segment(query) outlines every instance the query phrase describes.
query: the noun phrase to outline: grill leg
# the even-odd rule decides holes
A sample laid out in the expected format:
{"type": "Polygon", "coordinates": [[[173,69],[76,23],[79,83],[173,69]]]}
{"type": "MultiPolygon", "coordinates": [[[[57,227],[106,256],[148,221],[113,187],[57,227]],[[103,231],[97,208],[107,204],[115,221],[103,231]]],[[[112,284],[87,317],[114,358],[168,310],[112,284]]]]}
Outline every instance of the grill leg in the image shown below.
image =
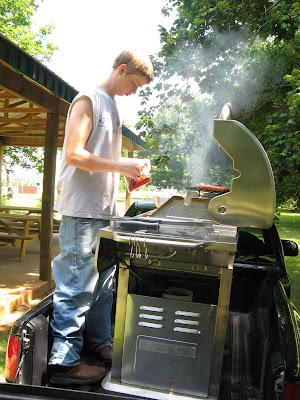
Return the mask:
{"type": "Polygon", "coordinates": [[[112,371],[111,378],[115,381],[121,381],[121,372],[123,352],[126,310],[128,290],[129,271],[124,264],[120,263],[119,270],[118,286],[117,297],[115,325],[114,340],[113,352],[112,371]]]}
{"type": "Polygon", "coordinates": [[[221,278],[220,283],[218,304],[217,313],[215,333],[215,338],[214,349],[211,367],[209,389],[209,395],[218,397],[222,370],[223,353],[224,349],[229,308],[231,289],[233,268],[228,268],[221,268],[221,278]]]}

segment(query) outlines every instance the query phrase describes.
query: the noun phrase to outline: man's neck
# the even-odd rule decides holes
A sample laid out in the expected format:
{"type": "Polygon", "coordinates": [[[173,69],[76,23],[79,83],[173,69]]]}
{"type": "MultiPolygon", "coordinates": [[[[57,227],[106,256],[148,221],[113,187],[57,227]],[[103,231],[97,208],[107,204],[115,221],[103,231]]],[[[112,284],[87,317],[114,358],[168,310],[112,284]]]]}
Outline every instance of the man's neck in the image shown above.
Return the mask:
{"type": "Polygon", "coordinates": [[[100,84],[100,87],[113,99],[114,99],[116,94],[115,91],[115,78],[114,71],[112,71],[108,78],[100,84]]]}

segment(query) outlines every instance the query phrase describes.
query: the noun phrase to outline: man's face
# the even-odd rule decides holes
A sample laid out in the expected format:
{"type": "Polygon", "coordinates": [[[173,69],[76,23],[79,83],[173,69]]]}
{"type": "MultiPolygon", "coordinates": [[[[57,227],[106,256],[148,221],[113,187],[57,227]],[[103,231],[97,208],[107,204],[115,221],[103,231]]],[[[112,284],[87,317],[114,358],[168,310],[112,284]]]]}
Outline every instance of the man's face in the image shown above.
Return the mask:
{"type": "Polygon", "coordinates": [[[117,89],[116,94],[120,96],[124,96],[124,95],[128,96],[132,94],[135,94],[138,88],[140,88],[145,85],[148,81],[146,77],[141,75],[135,74],[128,74],[126,68],[122,69],[121,70],[119,76],[118,85],[117,89]]]}

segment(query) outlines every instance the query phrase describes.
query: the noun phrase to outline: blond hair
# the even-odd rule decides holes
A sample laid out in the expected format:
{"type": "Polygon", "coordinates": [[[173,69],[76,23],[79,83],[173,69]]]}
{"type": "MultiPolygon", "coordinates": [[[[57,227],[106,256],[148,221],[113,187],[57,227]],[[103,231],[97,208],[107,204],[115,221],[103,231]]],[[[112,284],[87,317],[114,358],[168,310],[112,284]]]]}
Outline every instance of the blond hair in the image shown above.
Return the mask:
{"type": "Polygon", "coordinates": [[[127,74],[136,74],[144,76],[148,79],[148,84],[152,80],[154,75],[153,66],[150,60],[150,58],[141,52],[136,50],[132,51],[133,50],[124,50],[117,56],[113,64],[113,69],[117,69],[121,64],[127,64],[127,74]]]}

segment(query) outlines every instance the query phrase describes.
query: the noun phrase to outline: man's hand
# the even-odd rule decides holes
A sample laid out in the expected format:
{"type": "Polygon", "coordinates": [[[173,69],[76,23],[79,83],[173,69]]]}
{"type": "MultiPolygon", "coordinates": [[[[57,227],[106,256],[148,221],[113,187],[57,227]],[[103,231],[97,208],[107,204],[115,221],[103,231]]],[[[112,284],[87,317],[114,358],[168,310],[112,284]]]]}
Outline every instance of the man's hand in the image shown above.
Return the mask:
{"type": "Polygon", "coordinates": [[[140,177],[141,174],[143,174],[143,169],[148,175],[151,170],[151,165],[150,160],[146,159],[139,159],[123,158],[119,161],[121,161],[125,168],[120,171],[120,173],[129,178],[136,180],[140,177]]]}
{"type": "Polygon", "coordinates": [[[126,177],[129,177],[135,180],[140,176],[141,168],[139,163],[138,160],[134,159],[126,158],[122,158],[120,164],[120,173],[126,177]]]}

